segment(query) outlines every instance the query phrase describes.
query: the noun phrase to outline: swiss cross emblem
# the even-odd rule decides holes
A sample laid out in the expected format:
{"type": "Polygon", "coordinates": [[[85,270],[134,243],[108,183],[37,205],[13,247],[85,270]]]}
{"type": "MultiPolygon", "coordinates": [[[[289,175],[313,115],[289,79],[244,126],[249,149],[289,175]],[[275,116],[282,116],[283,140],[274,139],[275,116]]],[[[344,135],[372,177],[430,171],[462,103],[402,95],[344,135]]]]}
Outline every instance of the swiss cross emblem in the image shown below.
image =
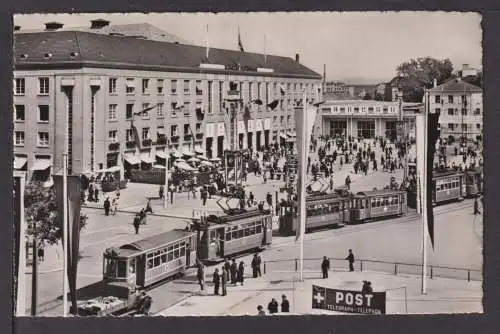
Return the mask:
{"type": "Polygon", "coordinates": [[[315,286],[313,285],[312,293],[313,292],[312,296],[313,300],[313,308],[324,308],[325,302],[325,289],[321,287],[315,286]]]}

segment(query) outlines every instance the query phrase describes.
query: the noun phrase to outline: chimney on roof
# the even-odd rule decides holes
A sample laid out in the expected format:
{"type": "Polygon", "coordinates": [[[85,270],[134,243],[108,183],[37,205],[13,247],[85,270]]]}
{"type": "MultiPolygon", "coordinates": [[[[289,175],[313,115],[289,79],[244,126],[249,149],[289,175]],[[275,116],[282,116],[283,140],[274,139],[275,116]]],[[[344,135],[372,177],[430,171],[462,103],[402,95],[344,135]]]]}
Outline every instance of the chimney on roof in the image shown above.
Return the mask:
{"type": "Polygon", "coordinates": [[[295,61],[298,62],[299,62],[299,56],[298,52],[295,56],[295,61]]]}
{"type": "Polygon", "coordinates": [[[94,20],[91,20],[91,29],[100,29],[109,25],[110,21],[109,21],[102,19],[98,19],[94,20]]]}
{"type": "Polygon", "coordinates": [[[437,87],[437,80],[438,79],[434,78],[433,85],[434,89],[435,88],[437,87]]]}
{"type": "Polygon", "coordinates": [[[14,31],[19,31],[21,28],[21,26],[17,25],[14,26],[14,31]]]}
{"type": "Polygon", "coordinates": [[[49,23],[45,23],[45,30],[50,31],[61,29],[63,26],[63,24],[56,22],[47,22],[49,23]]]}

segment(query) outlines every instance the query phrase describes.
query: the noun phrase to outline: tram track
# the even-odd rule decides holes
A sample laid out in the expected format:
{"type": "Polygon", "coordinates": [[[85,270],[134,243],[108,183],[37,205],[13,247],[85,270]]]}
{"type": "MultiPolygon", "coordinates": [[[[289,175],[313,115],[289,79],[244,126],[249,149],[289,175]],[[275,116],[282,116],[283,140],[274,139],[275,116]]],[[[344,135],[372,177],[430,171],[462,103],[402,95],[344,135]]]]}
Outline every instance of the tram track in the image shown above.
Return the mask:
{"type": "MultiPolygon", "coordinates": [[[[340,236],[363,231],[370,231],[395,225],[418,221],[419,216],[416,212],[412,212],[409,216],[399,217],[391,220],[387,219],[378,221],[369,222],[357,225],[352,225],[342,228],[333,230],[336,236],[340,236]]],[[[434,213],[435,216],[439,216],[444,214],[462,209],[473,207],[473,202],[467,201],[456,203],[452,203],[436,207],[434,213]]],[[[64,303],[62,301],[59,296],[57,299],[44,302],[38,305],[38,314],[44,315],[42,314],[56,309],[64,303]]],[[[156,288],[168,286],[174,283],[180,276],[175,276],[159,282],[143,290],[149,292],[155,290],[156,288]]],[[[305,240],[308,241],[314,241],[328,238],[332,236],[330,233],[321,233],[324,232],[332,232],[332,230],[328,230],[324,231],[319,231],[308,234],[312,237],[305,240]]],[[[280,247],[294,245],[294,241],[295,237],[291,237],[289,242],[279,243],[276,247],[280,247]]],[[[194,273],[194,268],[188,268],[182,276],[188,275],[194,273]]],[[[27,314],[29,314],[31,310],[27,309],[27,314]]],[[[175,305],[178,301],[174,303],[175,305]]]]}

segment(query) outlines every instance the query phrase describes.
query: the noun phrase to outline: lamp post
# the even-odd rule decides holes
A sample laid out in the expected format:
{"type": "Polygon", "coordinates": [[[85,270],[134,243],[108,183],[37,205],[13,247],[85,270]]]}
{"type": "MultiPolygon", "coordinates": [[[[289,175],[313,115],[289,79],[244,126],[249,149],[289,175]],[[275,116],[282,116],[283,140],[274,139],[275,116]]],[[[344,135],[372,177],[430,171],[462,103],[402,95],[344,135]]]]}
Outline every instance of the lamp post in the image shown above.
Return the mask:
{"type": "Polygon", "coordinates": [[[242,99],[241,98],[240,93],[237,89],[237,83],[230,82],[230,90],[228,91],[228,95],[225,100],[229,105],[229,126],[227,127],[229,131],[228,136],[229,144],[229,148],[225,152],[226,178],[226,192],[228,189],[228,164],[229,156],[232,156],[234,163],[234,180],[236,185],[240,182],[242,177],[238,178],[237,171],[237,166],[241,165],[240,164],[241,154],[238,145],[237,116],[242,99]]]}

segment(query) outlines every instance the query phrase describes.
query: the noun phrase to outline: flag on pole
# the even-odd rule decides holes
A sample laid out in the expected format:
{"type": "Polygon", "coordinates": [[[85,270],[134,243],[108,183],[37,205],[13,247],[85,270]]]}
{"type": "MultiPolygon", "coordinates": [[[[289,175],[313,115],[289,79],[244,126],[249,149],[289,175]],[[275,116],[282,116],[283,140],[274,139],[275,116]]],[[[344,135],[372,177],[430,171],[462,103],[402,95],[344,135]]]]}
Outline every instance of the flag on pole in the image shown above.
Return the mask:
{"type": "Polygon", "coordinates": [[[263,104],[262,100],[258,99],[254,100],[253,99],[250,103],[250,104],[254,104],[259,105],[259,106],[263,104]]]}
{"type": "Polygon", "coordinates": [[[26,249],[25,245],[26,227],[26,223],[24,217],[24,201],[25,179],[25,173],[14,171],[14,183],[13,200],[14,204],[13,211],[13,215],[14,223],[13,227],[14,239],[14,258],[13,279],[13,299],[15,310],[14,316],[24,316],[26,308],[25,298],[26,284],[25,278],[26,264],[26,249]]]}
{"type": "MultiPolygon", "coordinates": [[[[67,200],[68,215],[67,238],[67,249],[64,251],[68,261],[67,275],[73,311],[76,312],[77,306],[76,284],[77,280],[77,268],[79,257],[80,222],[80,199],[81,193],[80,186],[81,184],[80,177],[75,175],[67,176],[67,199],[63,198],[63,175],[54,175],[54,183],[55,187],[58,210],[60,213],[64,211],[64,201],[67,200]]],[[[61,213],[58,218],[60,226],[63,227],[63,216],[61,213]]]]}
{"type": "Polygon", "coordinates": [[[133,123],[133,121],[131,121],[131,127],[133,134],[136,145],[139,150],[141,149],[141,145],[140,138],[138,131],[136,127],[133,123]]]}
{"type": "Polygon", "coordinates": [[[153,109],[157,107],[159,105],[155,104],[157,105],[153,105],[146,108],[140,111],[136,112],[134,112],[134,116],[145,116],[148,111],[153,109]]]}
{"type": "Polygon", "coordinates": [[[245,52],[244,49],[241,38],[240,34],[240,30],[238,25],[238,47],[241,52],[245,52]]]}
{"type": "Polygon", "coordinates": [[[209,48],[210,50],[209,43],[209,36],[208,23],[206,26],[206,60],[210,59],[209,58],[209,48]]]}
{"type": "Polygon", "coordinates": [[[426,169],[426,179],[425,186],[426,195],[427,225],[432,246],[434,247],[434,229],[433,200],[433,182],[432,178],[433,174],[434,158],[436,151],[436,142],[440,136],[439,123],[440,112],[431,112],[428,108],[427,119],[427,126],[426,169]]]}
{"type": "Polygon", "coordinates": [[[245,132],[248,133],[248,123],[251,118],[250,108],[249,106],[245,106],[244,108],[243,119],[245,128],[245,132]]]}
{"type": "Polygon", "coordinates": [[[279,99],[278,101],[277,99],[273,101],[266,106],[272,110],[276,109],[277,105],[278,107],[279,99]]]}
{"type": "MultiPolygon", "coordinates": [[[[305,231],[305,223],[306,219],[305,204],[306,197],[305,184],[307,180],[307,162],[308,150],[310,145],[312,132],[315,119],[317,112],[317,108],[313,106],[309,106],[305,103],[303,103],[303,108],[295,108],[295,120],[297,125],[296,130],[297,134],[296,141],[299,154],[299,161],[298,168],[299,174],[297,187],[298,191],[299,209],[299,220],[296,229],[296,241],[298,241],[301,236],[305,231]]],[[[304,93],[304,100],[306,98],[304,93]]]]}

